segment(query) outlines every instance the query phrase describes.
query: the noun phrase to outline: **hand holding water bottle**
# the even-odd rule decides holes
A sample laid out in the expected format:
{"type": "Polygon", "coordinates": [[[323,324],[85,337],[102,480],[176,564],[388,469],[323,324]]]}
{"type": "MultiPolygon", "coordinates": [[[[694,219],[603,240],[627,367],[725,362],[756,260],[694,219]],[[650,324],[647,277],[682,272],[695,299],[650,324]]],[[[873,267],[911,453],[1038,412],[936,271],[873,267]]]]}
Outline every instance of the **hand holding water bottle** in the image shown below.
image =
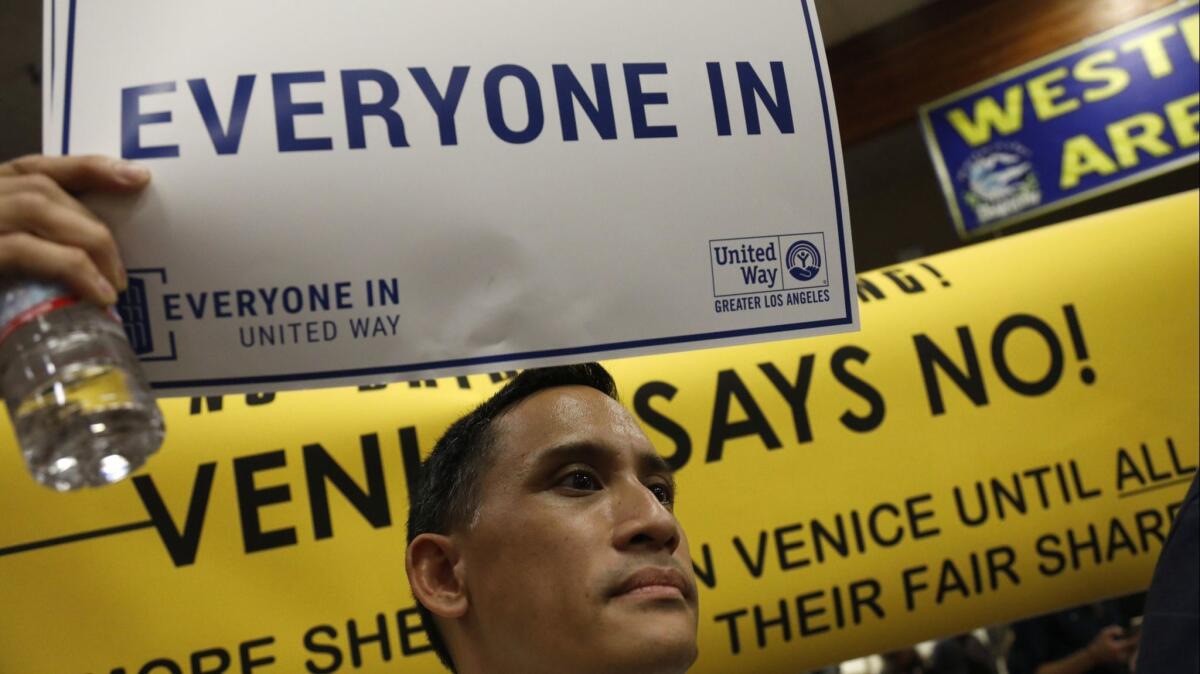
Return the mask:
{"type": "Polygon", "coordinates": [[[39,482],[61,491],[116,482],[140,466],[162,443],[162,418],[117,319],[109,308],[128,281],[110,230],[72,195],[89,191],[137,192],[149,182],[149,172],[131,163],[98,156],[62,157],[28,156],[0,164],[0,384],[28,469],[39,482]]]}
{"type": "Polygon", "coordinates": [[[51,157],[32,155],[0,164],[0,277],[34,279],[61,283],[79,296],[101,305],[111,305],[116,299],[116,291],[125,288],[125,274],[114,239],[107,226],[71,195],[87,191],[136,192],[149,182],[149,172],[135,164],[98,156],[51,157]]]}

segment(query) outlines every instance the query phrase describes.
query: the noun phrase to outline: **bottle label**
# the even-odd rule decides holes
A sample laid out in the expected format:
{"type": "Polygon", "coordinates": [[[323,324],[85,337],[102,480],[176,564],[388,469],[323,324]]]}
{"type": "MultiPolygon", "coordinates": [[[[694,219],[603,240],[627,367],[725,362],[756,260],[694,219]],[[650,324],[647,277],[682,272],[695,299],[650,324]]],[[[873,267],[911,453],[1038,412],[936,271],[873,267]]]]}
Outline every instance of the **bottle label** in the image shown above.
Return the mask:
{"type": "MultiPolygon", "coordinates": [[[[75,304],[81,300],[58,284],[28,281],[11,281],[0,284],[0,343],[21,326],[53,310],[75,304]]],[[[115,320],[121,321],[110,307],[106,312],[115,320]]]]}

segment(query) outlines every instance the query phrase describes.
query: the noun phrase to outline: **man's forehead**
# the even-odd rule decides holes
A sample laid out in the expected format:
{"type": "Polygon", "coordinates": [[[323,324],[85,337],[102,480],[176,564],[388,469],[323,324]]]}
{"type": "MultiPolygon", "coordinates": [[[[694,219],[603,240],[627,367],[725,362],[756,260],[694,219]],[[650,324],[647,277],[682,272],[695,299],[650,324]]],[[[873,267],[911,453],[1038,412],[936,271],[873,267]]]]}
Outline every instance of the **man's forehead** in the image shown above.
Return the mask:
{"type": "Polygon", "coordinates": [[[494,426],[495,438],[498,445],[503,445],[524,455],[555,446],[572,443],[592,443],[634,447],[641,449],[651,447],[640,427],[629,412],[616,401],[598,390],[584,386],[562,386],[541,390],[515,404],[497,419],[494,426]]]}

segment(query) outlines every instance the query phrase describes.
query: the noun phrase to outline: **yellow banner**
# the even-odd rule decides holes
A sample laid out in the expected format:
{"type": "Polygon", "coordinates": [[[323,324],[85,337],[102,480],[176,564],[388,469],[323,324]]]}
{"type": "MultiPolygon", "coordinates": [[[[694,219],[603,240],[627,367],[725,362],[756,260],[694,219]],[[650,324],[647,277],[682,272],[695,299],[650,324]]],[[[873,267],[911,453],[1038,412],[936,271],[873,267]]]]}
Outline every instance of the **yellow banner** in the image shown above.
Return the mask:
{"type": "MultiPolygon", "coordinates": [[[[688,532],[702,592],[698,673],[791,672],[1146,587],[1172,516],[1198,464],[1198,193],[1193,192],[861,275],[862,333],[608,362],[627,403],[678,474],[680,518],[688,532]]],[[[453,419],[497,389],[502,373],[378,387],[162,401],[168,424],[167,444],[141,475],[113,488],[62,495],[46,491],[26,475],[9,428],[0,431],[0,672],[27,674],[441,672],[419,623],[403,572],[408,481],[418,460],[453,419]]]]}

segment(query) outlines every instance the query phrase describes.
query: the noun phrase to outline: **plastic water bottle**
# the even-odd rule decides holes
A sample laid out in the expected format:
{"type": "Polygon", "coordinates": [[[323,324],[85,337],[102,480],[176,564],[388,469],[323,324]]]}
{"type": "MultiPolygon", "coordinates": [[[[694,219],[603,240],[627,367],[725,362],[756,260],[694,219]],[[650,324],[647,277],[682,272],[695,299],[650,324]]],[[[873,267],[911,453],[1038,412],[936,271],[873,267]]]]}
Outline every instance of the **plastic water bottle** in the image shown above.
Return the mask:
{"type": "Polygon", "coordinates": [[[69,296],[61,287],[51,284],[18,281],[0,283],[0,385],[27,468],[38,482],[59,491],[116,483],[137,469],[160,447],[164,432],[163,419],[115,312],[69,296]]]}

